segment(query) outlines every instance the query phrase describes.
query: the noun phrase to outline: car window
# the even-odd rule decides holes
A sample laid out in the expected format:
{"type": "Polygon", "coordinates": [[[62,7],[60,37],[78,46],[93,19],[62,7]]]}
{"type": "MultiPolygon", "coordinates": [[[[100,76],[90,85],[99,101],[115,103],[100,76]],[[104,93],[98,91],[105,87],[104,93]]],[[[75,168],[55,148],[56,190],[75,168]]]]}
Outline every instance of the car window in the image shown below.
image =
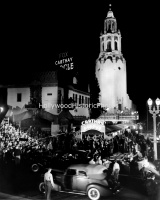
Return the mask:
{"type": "Polygon", "coordinates": [[[102,173],[107,173],[109,171],[106,169],[102,171],[104,172],[102,173]]]}
{"type": "Polygon", "coordinates": [[[76,170],[74,169],[68,169],[66,173],[68,175],[76,175],[76,170]]]}
{"type": "Polygon", "coordinates": [[[79,171],[78,174],[80,176],[87,176],[85,171],[79,171]]]}

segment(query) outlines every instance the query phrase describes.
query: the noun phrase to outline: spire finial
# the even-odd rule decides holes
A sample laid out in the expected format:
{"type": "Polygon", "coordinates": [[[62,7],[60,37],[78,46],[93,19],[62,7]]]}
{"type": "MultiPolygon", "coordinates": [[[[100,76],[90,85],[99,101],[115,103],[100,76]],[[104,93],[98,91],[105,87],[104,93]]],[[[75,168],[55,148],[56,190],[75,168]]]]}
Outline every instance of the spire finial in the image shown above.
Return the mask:
{"type": "Polygon", "coordinates": [[[112,4],[109,4],[109,10],[111,10],[111,8],[112,4]]]}

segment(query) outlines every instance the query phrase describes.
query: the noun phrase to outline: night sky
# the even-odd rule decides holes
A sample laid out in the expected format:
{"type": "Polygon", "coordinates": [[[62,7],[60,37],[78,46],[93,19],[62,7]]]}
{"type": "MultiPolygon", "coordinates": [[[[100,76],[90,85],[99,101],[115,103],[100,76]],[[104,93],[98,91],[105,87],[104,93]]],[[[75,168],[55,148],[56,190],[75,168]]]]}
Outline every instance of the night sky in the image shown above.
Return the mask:
{"type": "Polygon", "coordinates": [[[109,4],[112,3],[112,10],[117,21],[118,29],[120,29],[122,37],[122,51],[123,55],[126,60],[127,68],[128,93],[133,103],[137,105],[137,109],[142,117],[146,117],[146,102],[149,97],[153,99],[160,98],[159,69],[159,48],[160,44],[159,35],[159,20],[158,3],[138,3],[141,1],[125,1],[127,2],[101,0],[89,1],[79,1],[69,1],[47,2],[39,2],[5,3],[1,4],[2,13],[1,24],[1,75],[0,84],[8,83],[8,81],[14,83],[18,82],[20,78],[25,79],[34,71],[41,70],[51,70],[55,68],[54,63],[57,59],[60,53],[65,52],[74,57],[74,63],[80,74],[82,76],[81,83],[86,84],[92,80],[95,68],[95,61],[98,57],[100,48],[99,37],[102,30],[105,18],[109,9],[109,4]]]}

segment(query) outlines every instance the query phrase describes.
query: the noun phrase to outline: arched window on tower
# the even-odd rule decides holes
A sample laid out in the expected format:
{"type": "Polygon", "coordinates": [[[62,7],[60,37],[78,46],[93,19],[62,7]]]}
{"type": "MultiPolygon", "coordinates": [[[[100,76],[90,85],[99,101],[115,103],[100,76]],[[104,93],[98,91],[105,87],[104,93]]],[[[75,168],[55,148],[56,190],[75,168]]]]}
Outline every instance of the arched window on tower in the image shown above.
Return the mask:
{"type": "Polygon", "coordinates": [[[115,32],[116,32],[116,22],[114,21],[112,21],[112,31],[115,32]]]}
{"type": "Polygon", "coordinates": [[[106,25],[107,26],[106,29],[107,27],[106,31],[108,31],[109,22],[107,20],[106,25]]]}
{"type": "Polygon", "coordinates": [[[104,51],[104,41],[102,44],[102,51],[104,51]]]}
{"type": "Polygon", "coordinates": [[[115,50],[118,50],[118,45],[116,40],[115,43],[115,50]]]}
{"type": "Polygon", "coordinates": [[[115,32],[115,24],[113,20],[112,23],[112,32],[115,32]]]}
{"type": "Polygon", "coordinates": [[[111,31],[111,20],[109,20],[107,24],[107,31],[111,31]]]}
{"type": "Polygon", "coordinates": [[[115,21],[114,23],[114,31],[115,33],[117,29],[117,25],[115,21]]]}
{"type": "Polygon", "coordinates": [[[112,32],[112,28],[113,26],[112,21],[110,21],[110,29],[112,32]]]}
{"type": "Polygon", "coordinates": [[[107,44],[107,52],[111,52],[112,51],[111,48],[111,42],[110,40],[107,44]]]}

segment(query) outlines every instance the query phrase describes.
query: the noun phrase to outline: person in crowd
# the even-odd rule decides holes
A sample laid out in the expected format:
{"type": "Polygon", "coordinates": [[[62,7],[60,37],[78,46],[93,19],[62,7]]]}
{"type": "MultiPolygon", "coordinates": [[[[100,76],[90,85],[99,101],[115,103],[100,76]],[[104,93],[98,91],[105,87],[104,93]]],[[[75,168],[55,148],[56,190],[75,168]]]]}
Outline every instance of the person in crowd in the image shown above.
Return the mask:
{"type": "Polygon", "coordinates": [[[138,150],[137,150],[136,154],[134,156],[137,161],[142,161],[143,160],[143,156],[141,152],[138,150]]]}
{"type": "Polygon", "coordinates": [[[21,152],[20,145],[17,145],[13,154],[14,154],[15,161],[15,165],[20,165],[21,156],[21,152]]]}
{"type": "Polygon", "coordinates": [[[48,168],[48,170],[44,175],[45,190],[45,196],[47,200],[51,200],[51,192],[54,187],[53,175],[51,173],[52,169],[50,168],[48,168]]]}
{"type": "Polygon", "coordinates": [[[97,156],[97,158],[95,164],[103,165],[102,164],[102,162],[101,155],[97,156]]]}
{"type": "Polygon", "coordinates": [[[118,143],[119,145],[119,140],[118,136],[115,136],[114,140],[113,141],[113,153],[115,153],[119,152],[119,148],[120,150],[118,143]]]}
{"type": "Polygon", "coordinates": [[[130,162],[132,162],[134,157],[134,155],[132,151],[131,150],[130,154],[128,154],[129,163],[130,162]]]}
{"type": "Polygon", "coordinates": [[[114,195],[116,192],[119,192],[120,184],[118,181],[119,173],[120,169],[120,165],[118,163],[116,159],[115,159],[111,175],[109,180],[109,184],[111,188],[110,188],[112,191],[114,195]]]}
{"type": "Polygon", "coordinates": [[[160,176],[160,174],[154,165],[149,162],[147,157],[146,157],[140,162],[138,162],[142,164],[141,165],[143,172],[144,177],[147,173],[148,171],[148,170],[157,175],[158,176],[160,176]]]}
{"type": "Polygon", "coordinates": [[[119,175],[120,167],[119,162],[118,164],[117,160],[116,158],[113,166],[113,170],[112,173],[116,182],[118,182],[119,175]]]}
{"type": "Polygon", "coordinates": [[[104,165],[108,170],[109,168],[111,163],[113,163],[109,160],[108,156],[107,158],[103,159],[103,164],[101,165],[104,165]]]}
{"type": "Polygon", "coordinates": [[[47,148],[49,151],[50,152],[52,153],[53,152],[53,148],[52,141],[50,140],[48,145],[47,148]]]}
{"type": "Polygon", "coordinates": [[[93,156],[89,162],[89,164],[96,164],[95,160],[95,156],[93,156]]]}
{"type": "Polygon", "coordinates": [[[147,193],[149,197],[149,200],[156,200],[156,196],[158,196],[158,185],[156,183],[155,179],[155,175],[151,174],[149,178],[148,176],[146,183],[146,187],[147,193]]]}
{"type": "Polygon", "coordinates": [[[0,165],[2,163],[3,159],[3,149],[0,145],[0,165]]]}

